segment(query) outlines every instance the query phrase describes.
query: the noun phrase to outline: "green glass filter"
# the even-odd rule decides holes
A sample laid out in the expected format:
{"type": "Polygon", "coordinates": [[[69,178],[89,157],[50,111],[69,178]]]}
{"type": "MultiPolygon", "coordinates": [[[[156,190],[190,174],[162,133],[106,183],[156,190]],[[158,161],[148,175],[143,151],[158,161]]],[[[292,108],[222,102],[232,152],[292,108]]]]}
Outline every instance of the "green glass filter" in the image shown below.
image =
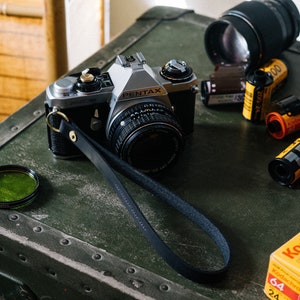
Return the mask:
{"type": "Polygon", "coordinates": [[[39,187],[39,179],[36,173],[30,169],[22,166],[16,165],[5,165],[0,167],[0,208],[20,208],[31,203],[37,195],[39,187]]]}

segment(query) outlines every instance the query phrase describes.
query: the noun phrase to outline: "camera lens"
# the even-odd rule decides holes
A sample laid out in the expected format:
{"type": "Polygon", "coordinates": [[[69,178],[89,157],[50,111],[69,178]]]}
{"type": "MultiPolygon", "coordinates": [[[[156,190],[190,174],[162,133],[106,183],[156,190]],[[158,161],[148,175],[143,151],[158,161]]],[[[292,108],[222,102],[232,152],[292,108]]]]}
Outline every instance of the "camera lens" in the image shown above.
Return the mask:
{"type": "Polygon", "coordinates": [[[175,161],[182,149],[183,145],[182,131],[180,126],[174,117],[173,112],[165,106],[159,103],[147,101],[147,103],[140,103],[130,107],[120,113],[113,121],[109,129],[108,139],[114,151],[123,159],[139,170],[146,173],[156,173],[164,169],[175,161]]]}
{"type": "Polygon", "coordinates": [[[262,64],[275,57],[294,43],[299,33],[300,19],[298,10],[294,3],[290,0],[254,0],[252,1],[246,1],[225,12],[219,19],[208,26],[205,33],[205,44],[207,53],[211,60],[215,65],[224,63],[235,64],[245,64],[248,68],[257,68],[262,64]]]}

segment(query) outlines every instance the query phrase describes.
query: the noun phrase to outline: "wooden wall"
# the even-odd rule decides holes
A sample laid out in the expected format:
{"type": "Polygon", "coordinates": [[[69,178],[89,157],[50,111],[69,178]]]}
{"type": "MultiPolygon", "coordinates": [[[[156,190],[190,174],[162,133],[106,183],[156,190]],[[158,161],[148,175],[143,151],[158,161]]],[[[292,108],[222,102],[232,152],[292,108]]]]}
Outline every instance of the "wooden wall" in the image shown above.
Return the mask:
{"type": "Polygon", "coordinates": [[[22,106],[45,89],[46,85],[46,71],[45,48],[45,32],[42,18],[34,17],[29,17],[9,15],[3,15],[7,9],[7,14],[13,14],[13,10],[18,10],[29,9],[29,12],[38,9],[42,10],[43,1],[35,0],[5,0],[6,9],[0,2],[0,9],[2,9],[2,14],[0,14],[0,121],[2,120],[22,106]]]}
{"type": "MultiPolygon", "coordinates": [[[[67,52],[66,24],[70,25],[70,20],[85,19],[91,20],[91,11],[95,5],[100,8],[100,13],[93,11],[93,26],[99,26],[100,30],[100,37],[96,39],[95,35],[90,35],[90,39],[100,48],[103,44],[104,30],[104,0],[93,1],[94,6],[88,6],[90,11],[81,8],[86,6],[86,2],[79,0],[72,2],[65,2],[69,5],[64,6],[65,0],[0,0],[0,122],[43,91],[49,84],[68,71],[68,54],[72,54],[77,51],[85,53],[86,48],[84,43],[77,41],[82,47],[76,50],[72,48],[70,53],[67,52]],[[65,20],[66,15],[65,10],[70,19],[65,20]],[[78,4],[72,6],[69,4],[78,4]]],[[[77,34],[77,30],[72,27],[72,35],[77,34]]],[[[78,57],[79,63],[85,58],[78,57]]],[[[86,22],[89,27],[90,22],[86,22]]]]}

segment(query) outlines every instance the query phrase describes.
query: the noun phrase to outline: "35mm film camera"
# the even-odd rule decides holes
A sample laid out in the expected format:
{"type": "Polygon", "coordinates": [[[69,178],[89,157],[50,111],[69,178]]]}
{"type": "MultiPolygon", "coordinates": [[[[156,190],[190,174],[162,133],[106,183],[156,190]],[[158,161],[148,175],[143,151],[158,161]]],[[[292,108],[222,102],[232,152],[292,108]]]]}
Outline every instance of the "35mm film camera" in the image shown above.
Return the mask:
{"type": "Polygon", "coordinates": [[[197,79],[191,67],[181,60],[172,59],[162,67],[151,68],[147,63],[141,52],[133,56],[118,55],[115,62],[106,73],[97,68],[87,69],[80,73],[70,75],[58,80],[47,88],[45,104],[47,119],[51,125],[48,129],[49,146],[55,156],[61,158],[70,158],[80,154],[79,150],[52,128],[57,128],[61,117],[53,112],[60,111],[73,121],[88,135],[96,141],[106,146],[121,158],[140,170],[147,173],[154,173],[162,170],[175,161],[182,149],[184,142],[184,136],[193,131],[195,102],[195,94],[197,90],[197,79]]]}

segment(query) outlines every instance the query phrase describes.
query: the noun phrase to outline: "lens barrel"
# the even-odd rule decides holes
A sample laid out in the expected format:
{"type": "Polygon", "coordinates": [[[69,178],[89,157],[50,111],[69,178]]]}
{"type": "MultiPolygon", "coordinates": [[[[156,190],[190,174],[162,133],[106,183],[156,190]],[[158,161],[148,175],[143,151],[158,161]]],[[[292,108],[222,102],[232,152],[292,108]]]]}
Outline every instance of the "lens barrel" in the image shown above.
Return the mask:
{"type": "Polygon", "coordinates": [[[117,116],[110,126],[108,138],[110,142],[112,150],[120,157],[136,168],[145,173],[156,173],[161,171],[176,161],[183,148],[183,133],[181,127],[174,117],[173,112],[164,105],[148,99],[148,102],[142,102],[126,109],[117,116]]]}
{"type": "Polygon", "coordinates": [[[209,25],[205,33],[205,45],[208,56],[215,65],[224,63],[231,64],[246,64],[247,70],[257,68],[262,64],[275,57],[294,43],[299,34],[300,20],[299,12],[292,0],[253,0],[243,2],[227,11],[217,20],[209,25]]]}

